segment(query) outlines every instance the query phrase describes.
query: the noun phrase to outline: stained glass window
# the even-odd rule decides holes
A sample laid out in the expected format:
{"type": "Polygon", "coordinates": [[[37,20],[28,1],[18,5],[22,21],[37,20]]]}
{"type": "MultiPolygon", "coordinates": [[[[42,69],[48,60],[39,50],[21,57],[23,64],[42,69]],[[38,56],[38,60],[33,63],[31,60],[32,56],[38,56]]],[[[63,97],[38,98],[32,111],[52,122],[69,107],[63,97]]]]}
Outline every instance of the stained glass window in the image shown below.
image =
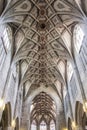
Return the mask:
{"type": "Polygon", "coordinates": [[[55,124],[54,120],[51,120],[50,125],[50,130],[55,130],[55,124]]]}
{"type": "Polygon", "coordinates": [[[47,126],[45,122],[46,121],[42,121],[40,124],[40,130],[47,130],[47,126]]]}
{"type": "Polygon", "coordinates": [[[36,122],[37,121],[33,120],[31,126],[31,130],[36,130],[37,129],[36,126],[36,122]]]}

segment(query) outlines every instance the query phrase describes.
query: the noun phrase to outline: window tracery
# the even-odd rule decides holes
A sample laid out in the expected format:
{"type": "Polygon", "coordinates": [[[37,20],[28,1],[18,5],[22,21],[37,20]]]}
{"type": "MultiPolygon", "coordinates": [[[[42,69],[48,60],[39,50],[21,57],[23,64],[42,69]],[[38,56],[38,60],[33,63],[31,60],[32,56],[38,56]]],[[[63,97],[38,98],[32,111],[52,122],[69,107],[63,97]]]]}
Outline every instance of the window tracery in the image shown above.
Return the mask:
{"type": "Polygon", "coordinates": [[[31,126],[31,130],[36,130],[36,122],[37,121],[33,120],[31,126]]]}
{"type": "Polygon", "coordinates": [[[45,121],[42,121],[40,124],[40,130],[47,130],[47,126],[45,121]]]}
{"type": "Polygon", "coordinates": [[[0,69],[1,69],[3,65],[7,54],[10,49],[11,45],[10,42],[12,41],[10,41],[12,37],[12,36],[11,32],[12,34],[11,29],[9,26],[7,26],[4,28],[5,29],[1,31],[4,33],[1,34],[0,39],[0,69]]]}
{"type": "Polygon", "coordinates": [[[54,120],[51,120],[50,125],[50,130],[55,130],[55,124],[54,120]]]}

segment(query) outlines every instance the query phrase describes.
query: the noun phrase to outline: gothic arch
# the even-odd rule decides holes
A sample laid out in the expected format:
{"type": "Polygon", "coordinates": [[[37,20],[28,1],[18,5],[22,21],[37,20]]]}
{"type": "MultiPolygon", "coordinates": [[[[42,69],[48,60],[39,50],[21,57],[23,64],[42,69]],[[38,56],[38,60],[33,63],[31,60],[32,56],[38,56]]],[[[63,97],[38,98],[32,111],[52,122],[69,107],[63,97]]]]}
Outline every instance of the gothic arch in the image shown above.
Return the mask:
{"type": "Polygon", "coordinates": [[[76,102],[75,111],[75,120],[77,125],[81,125],[82,127],[82,117],[84,112],[83,111],[83,105],[78,101],[76,102]]]}
{"type": "Polygon", "coordinates": [[[52,129],[55,130],[56,126],[56,124],[55,120],[50,120],[50,130],[52,130],[52,129]],[[51,127],[52,127],[53,128],[51,128],[51,127]]]}
{"type": "Polygon", "coordinates": [[[85,111],[82,118],[82,128],[85,129],[87,128],[87,117],[85,111]]]}
{"type": "Polygon", "coordinates": [[[84,128],[87,127],[87,118],[86,114],[83,109],[83,104],[78,101],[76,102],[75,113],[75,117],[76,125],[82,128],[82,129],[86,129],[84,128]]]}
{"type": "Polygon", "coordinates": [[[55,120],[51,119],[49,122],[50,124],[52,120],[56,125],[56,120],[54,119],[55,120]]]}
{"type": "Polygon", "coordinates": [[[81,129],[85,129],[86,126],[87,128],[87,119],[86,114],[83,109],[83,104],[78,101],[76,102],[75,113],[75,117],[76,125],[80,127],[81,129]]]}
{"type": "Polygon", "coordinates": [[[39,126],[40,124],[40,130],[41,130],[41,127],[42,127],[46,128],[44,129],[47,130],[47,123],[45,119],[43,119],[41,120],[39,126]],[[44,122],[44,126],[41,126],[42,123],[43,124],[44,122]]]}
{"type": "Polygon", "coordinates": [[[39,124],[44,121],[46,124],[47,126],[47,122],[45,118],[43,118],[45,119],[41,118],[39,124]]]}
{"type": "Polygon", "coordinates": [[[71,118],[68,118],[68,130],[72,130],[72,125],[71,118]]]}
{"type": "Polygon", "coordinates": [[[1,120],[0,125],[0,126],[2,129],[3,130],[7,127],[11,126],[11,121],[12,117],[11,110],[11,105],[9,101],[6,105],[5,103],[5,109],[3,111],[1,120]]]}
{"type": "Polygon", "coordinates": [[[57,108],[58,106],[58,101],[60,100],[57,94],[54,90],[53,88],[46,88],[42,86],[43,87],[38,88],[32,92],[28,98],[27,97],[26,103],[27,101],[30,102],[30,106],[32,102],[32,101],[39,93],[43,91],[44,92],[48,94],[54,101],[56,105],[57,108]],[[50,90],[50,94],[49,92],[50,90]],[[31,97],[31,95],[32,95],[32,96],[31,97]]]}
{"type": "Polygon", "coordinates": [[[83,109],[83,104],[78,101],[76,102],[75,113],[75,117],[76,125],[82,128],[82,129],[86,129],[84,128],[87,127],[87,118],[86,114],[83,109]]]}
{"type": "MultiPolygon", "coordinates": [[[[52,93],[49,93],[49,89],[40,87],[39,89],[36,90],[37,90],[32,92],[31,95],[29,96],[28,101],[29,102],[29,110],[30,110],[30,106],[31,106],[33,100],[37,95],[40,94],[41,92],[44,92],[47,94],[53,99],[53,101],[55,102],[56,112],[58,107],[58,99],[60,101],[60,100],[57,95],[56,92],[53,90],[51,91],[50,92],[52,92],[52,93]],[[31,95],[32,95],[32,96],[31,95]]],[[[27,104],[25,103],[25,104],[27,104]]],[[[26,100],[27,101],[27,100],[26,100]]],[[[30,111],[29,112],[30,112],[30,111]]]]}
{"type": "Polygon", "coordinates": [[[16,121],[16,123],[15,130],[19,130],[19,118],[17,116],[16,121]]]}
{"type": "Polygon", "coordinates": [[[39,123],[44,120],[46,123],[47,124],[48,123],[50,119],[54,119],[56,116],[56,105],[54,101],[49,95],[50,94],[46,94],[48,93],[41,91],[43,92],[41,92],[33,98],[32,103],[31,107],[32,105],[30,112],[31,110],[31,118],[30,116],[31,120],[37,119],[38,120],[38,124],[39,123]],[[42,112],[42,116],[41,114],[42,112]]]}

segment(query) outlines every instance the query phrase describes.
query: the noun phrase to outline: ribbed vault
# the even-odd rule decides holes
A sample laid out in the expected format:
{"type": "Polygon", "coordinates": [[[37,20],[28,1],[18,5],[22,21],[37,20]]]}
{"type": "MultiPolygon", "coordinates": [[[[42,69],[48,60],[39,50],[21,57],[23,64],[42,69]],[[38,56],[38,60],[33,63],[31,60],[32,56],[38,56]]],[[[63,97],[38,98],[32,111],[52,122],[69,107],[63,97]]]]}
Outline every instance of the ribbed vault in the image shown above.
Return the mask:
{"type": "MultiPolygon", "coordinates": [[[[66,61],[69,60],[73,59],[71,40],[72,36],[72,26],[79,22],[84,22],[82,23],[86,22],[84,21],[86,17],[80,6],[81,2],[80,0],[5,0],[5,3],[0,0],[0,4],[3,5],[0,11],[1,14],[0,19],[0,23],[3,24],[8,24],[11,28],[13,32],[12,55],[12,65],[15,64],[19,65],[20,71],[19,88],[23,87],[23,91],[24,99],[26,99],[30,96],[30,92],[31,93],[41,86],[41,84],[46,87],[52,87],[57,94],[61,101],[61,103],[63,99],[63,95],[62,90],[66,83],[66,61]]],[[[41,92],[33,101],[34,108],[31,115],[32,118],[35,118],[42,113],[42,117],[44,115],[50,116],[48,117],[53,118],[55,117],[55,112],[52,107],[53,103],[52,99],[45,93],[41,92]]],[[[84,0],[85,2],[86,4],[86,0],[84,0]]]]}
{"type": "MultiPolygon", "coordinates": [[[[4,24],[4,23],[8,23],[9,25],[13,30],[13,38],[14,36],[13,45],[13,63],[19,63],[20,65],[21,70],[20,81],[20,86],[24,85],[26,89],[26,84],[29,84],[26,91],[28,92],[27,97],[30,90],[31,91],[34,86],[40,87],[40,84],[43,83],[46,87],[50,86],[53,87],[58,94],[59,97],[61,97],[61,94],[58,89],[56,85],[56,82],[58,82],[62,85],[59,86],[61,86],[65,84],[65,76],[64,71],[62,74],[61,68],[62,70],[62,66],[59,68],[58,66],[60,61],[63,62],[63,63],[65,67],[65,60],[69,60],[72,59],[72,54],[71,45],[68,46],[67,42],[66,41],[62,35],[66,32],[70,37],[72,36],[71,29],[72,25],[77,22],[80,21],[84,20],[84,12],[80,9],[79,2],[74,0],[24,0],[18,0],[10,1],[12,0],[8,0],[4,2],[5,4],[1,10],[2,13],[1,16],[0,22],[4,24]]],[[[4,3],[0,1],[0,5],[4,3]]]]}
{"type": "Polygon", "coordinates": [[[33,105],[31,105],[33,109],[32,108],[31,115],[31,123],[34,119],[35,120],[39,122],[42,122],[40,121],[45,120],[47,122],[51,121],[52,119],[55,120],[56,116],[56,107],[55,103],[51,97],[47,94],[44,92],[42,92],[39,94],[33,99],[32,104],[33,105]]]}

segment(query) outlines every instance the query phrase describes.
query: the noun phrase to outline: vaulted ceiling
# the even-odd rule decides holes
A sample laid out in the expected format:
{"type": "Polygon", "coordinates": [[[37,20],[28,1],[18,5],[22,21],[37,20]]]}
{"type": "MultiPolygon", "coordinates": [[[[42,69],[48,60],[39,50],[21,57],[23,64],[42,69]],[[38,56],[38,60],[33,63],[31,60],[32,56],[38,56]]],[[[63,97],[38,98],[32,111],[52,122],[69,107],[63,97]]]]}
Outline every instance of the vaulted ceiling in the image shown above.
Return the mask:
{"type": "Polygon", "coordinates": [[[32,108],[31,115],[31,121],[36,120],[40,122],[44,119],[45,120],[48,122],[53,119],[54,119],[55,122],[56,114],[56,106],[54,102],[50,96],[44,92],[42,92],[34,98],[32,102],[33,110],[32,108]]]}
{"type": "MultiPolygon", "coordinates": [[[[14,64],[19,62],[21,70],[21,76],[20,74],[21,80],[20,85],[24,86],[25,95],[25,99],[28,97],[31,92],[38,88],[42,84],[46,87],[52,87],[56,92],[62,101],[62,97],[61,88],[65,83],[65,72],[66,60],[68,60],[72,59],[72,50],[71,43],[67,42],[68,41],[69,36],[71,40],[72,35],[71,28],[73,24],[84,21],[85,16],[84,12],[86,12],[86,9],[83,13],[83,11],[81,8],[81,4],[80,0],[10,0],[4,1],[5,4],[0,0],[0,4],[4,4],[3,5],[0,11],[1,15],[0,19],[0,23],[8,23],[13,30],[13,39],[14,37],[13,44],[14,49],[13,54],[13,60],[14,64]],[[66,34],[65,36],[64,38],[64,34],[66,34]]],[[[36,108],[39,114],[40,112],[45,113],[48,111],[48,108],[42,104],[39,105],[39,102],[35,99],[34,98],[34,102],[38,102],[36,106],[35,104],[35,110],[36,108]],[[42,106],[44,106],[43,108],[42,110],[42,106]]],[[[53,114],[49,112],[49,116],[53,116],[53,114]]],[[[51,110],[52,107],[50,105],[52,102],[52,100],[49,104],[51,110]]],[[[42,97],[42,92],[39,96],[39,98],[42,97]]],[[[35,116],[35,111],[31,113],[35,116]]],[[[50,98],[47,96],[46,100],[50,98]]],[[[86,1],[86,0],[84,2],[85,5],[86,1]]],[[[43,100],[40,101],[43,102],[43,100]]],[[[46,98],[46,93],[45,96],[46,98]]]]}

